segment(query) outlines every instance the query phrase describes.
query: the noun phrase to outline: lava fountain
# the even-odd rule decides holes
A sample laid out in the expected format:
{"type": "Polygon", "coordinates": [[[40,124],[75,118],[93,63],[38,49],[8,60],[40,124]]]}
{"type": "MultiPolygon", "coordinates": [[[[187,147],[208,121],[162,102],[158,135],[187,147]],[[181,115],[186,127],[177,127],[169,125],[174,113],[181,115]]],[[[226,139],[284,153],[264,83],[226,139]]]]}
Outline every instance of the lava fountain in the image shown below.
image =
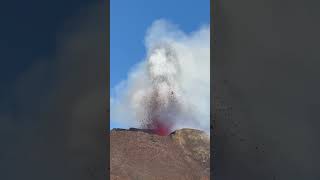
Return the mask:
{"type": "Polygon", "coordinates": [[[172,130],[173,125],[176,118],[179,113],[179,108],[181,105],[177,97],[181,94],[180,91],[179,84],[177,80],[180,74],[180,66],[174,51],[172,47],[167,44],[160,44],[155,47],[149,56],[148,61],[149,79],[151,83],[149,93],[145,94],[144,98],[146,113],[146,118],[144,124],[144,126],[151,130],[155,133],[159,135],[168,135],[172,130]]]}
{"type": "Polygon", "coordinates": [[[167,121],[162,121],[154,120],[152,125],[152,129],[151,127],[153,133],[154,133],[161,136],[165,136],[170,134],[172,130],[172,128],[169,124],[165,123],[167,121]]]}

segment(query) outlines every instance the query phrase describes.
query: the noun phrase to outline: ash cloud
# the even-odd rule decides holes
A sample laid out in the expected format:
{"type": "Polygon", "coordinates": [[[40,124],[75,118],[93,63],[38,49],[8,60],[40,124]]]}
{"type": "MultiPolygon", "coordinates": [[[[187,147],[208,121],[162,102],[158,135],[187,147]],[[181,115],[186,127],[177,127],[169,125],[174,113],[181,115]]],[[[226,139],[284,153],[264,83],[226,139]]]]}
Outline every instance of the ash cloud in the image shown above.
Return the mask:
{"type": "Polygon", "coordinates": [[[146,58],[134,67],[129,73],[128,78],[112,89],[114,95],[111,99],[111,118],[129,126],[151,128],[155,128],[154,126],[159,123],[163,124],[172,130],[180,128],[192,128],[204,130],[209,133],[210,119],[209,115],[210,111],[210,30],[208,25],[200,27],[198,30],[191,33],[186,33],[180,30],[178,26],[164,19],[154,21],[147,31],[145,39],[145,44],[147,52],[146,58]]]}

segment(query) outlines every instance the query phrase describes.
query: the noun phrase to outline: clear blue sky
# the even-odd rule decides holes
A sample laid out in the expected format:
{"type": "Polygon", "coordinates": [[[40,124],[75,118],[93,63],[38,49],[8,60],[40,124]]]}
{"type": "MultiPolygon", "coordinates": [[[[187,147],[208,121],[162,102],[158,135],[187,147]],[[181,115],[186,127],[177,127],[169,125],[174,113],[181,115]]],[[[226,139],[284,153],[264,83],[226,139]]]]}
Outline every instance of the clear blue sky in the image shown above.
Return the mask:
{"type": "MultiPolygon", "coordinates": [[[[194,31],[202,25],[210,23],[210,0],[130,0],[110,0],[110,78],[110,89],[117,85],[120,81],[126,79],[128,72],[131,68],[134,65],[144,58],[145,54],[144,39],[146,30],[154,20],[162,18],[166,19],[178,25],[183,31],[188,32],[194,31]]],[[[117,124],[111,118],[110,128],[121,127],[121,124],[117,124]]]]}

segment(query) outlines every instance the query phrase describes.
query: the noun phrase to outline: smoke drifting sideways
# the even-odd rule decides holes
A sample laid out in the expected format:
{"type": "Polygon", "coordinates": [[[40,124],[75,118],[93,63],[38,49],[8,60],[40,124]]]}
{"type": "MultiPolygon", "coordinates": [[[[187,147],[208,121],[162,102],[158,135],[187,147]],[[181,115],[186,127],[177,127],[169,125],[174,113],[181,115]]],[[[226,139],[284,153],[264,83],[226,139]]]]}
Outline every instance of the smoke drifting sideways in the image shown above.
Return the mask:
{"type": "Polygon", "coordinates": [[[145,44],[147,52],[146,58],[138,64],[129,72],[128,77],[112,89],[111,106],[111,120],[114,120],[129,127],[135,127],[153,129],[158,135],[166,135],[176,129],[185,128],[190,128],[199,129],[209,133],[210,128],[210,32],[209,25],[204,25],[196,31],[190,33],[186,33],[180,30],[178,26],[164,19],[155,20],[147,31],[145,39],[145,44]]]}

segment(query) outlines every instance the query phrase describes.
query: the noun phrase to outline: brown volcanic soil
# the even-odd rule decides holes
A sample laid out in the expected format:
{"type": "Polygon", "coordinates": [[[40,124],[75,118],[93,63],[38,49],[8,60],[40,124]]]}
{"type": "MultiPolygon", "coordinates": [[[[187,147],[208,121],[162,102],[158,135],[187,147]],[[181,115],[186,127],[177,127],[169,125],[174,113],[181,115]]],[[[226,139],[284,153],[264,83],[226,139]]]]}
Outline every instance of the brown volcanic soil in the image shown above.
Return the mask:
{"type": "Polygon", "coordinates": [[[111,176],[111,180],[205,180],[209,179],[210,167],[210,147],[209,136],[202,131],[191,129],[182,129],[174,132],[167,136],[160,136],[152,133],[146,130],[132,129],[127,130],[119,129],[113,129],[110,134],[111,164],[110,174],[111,176]]]}

